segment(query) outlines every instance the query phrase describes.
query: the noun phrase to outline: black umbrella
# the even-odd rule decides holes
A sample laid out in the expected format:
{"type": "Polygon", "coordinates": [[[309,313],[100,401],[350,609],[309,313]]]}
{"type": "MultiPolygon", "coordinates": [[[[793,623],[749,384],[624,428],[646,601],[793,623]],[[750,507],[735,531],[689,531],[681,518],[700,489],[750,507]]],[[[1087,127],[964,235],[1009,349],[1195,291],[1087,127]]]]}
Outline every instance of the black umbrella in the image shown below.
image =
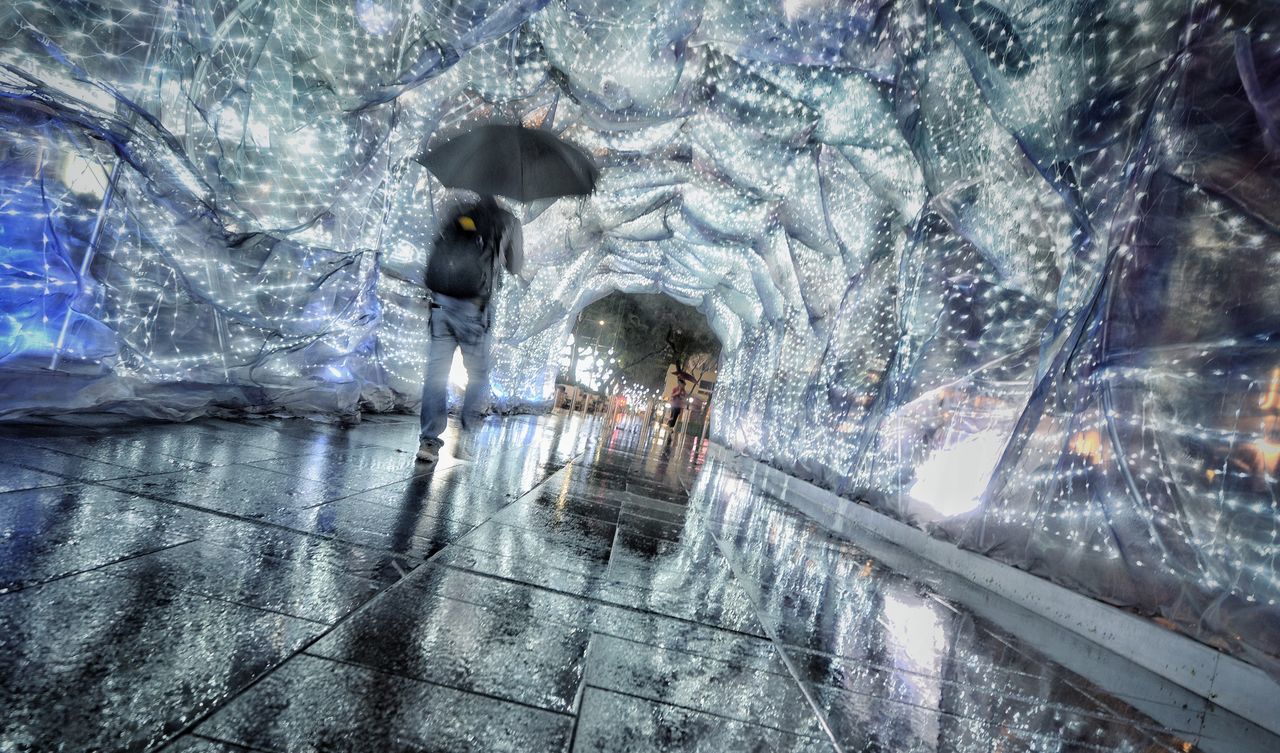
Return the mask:
{"type": "Polygon", "coordinates": [[[523,202],[539,199],[590,193],[595,185],[599,171],[584,151],[545,130],[509,125],[487,125],[457,136],[415,158],[428,169],[446,186],[466,189],[487,195],[500,195],[523,202]]]}

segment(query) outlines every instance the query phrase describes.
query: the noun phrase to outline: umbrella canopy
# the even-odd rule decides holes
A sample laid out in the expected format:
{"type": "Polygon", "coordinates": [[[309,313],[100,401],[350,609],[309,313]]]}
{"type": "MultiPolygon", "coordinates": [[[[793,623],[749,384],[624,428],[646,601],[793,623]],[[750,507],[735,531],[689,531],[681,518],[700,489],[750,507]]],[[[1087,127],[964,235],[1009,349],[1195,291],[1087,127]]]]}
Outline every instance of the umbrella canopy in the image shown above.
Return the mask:
{"type": "Polygon", "coordinates": [[[487,125],[457,136],[415,158],[448,187],[468,189],[484,195],[500,195],[523,202],[538,199],[591,193],[595,185],[599,171],[584,151],[547,131],[511,125],[487,125]]]}

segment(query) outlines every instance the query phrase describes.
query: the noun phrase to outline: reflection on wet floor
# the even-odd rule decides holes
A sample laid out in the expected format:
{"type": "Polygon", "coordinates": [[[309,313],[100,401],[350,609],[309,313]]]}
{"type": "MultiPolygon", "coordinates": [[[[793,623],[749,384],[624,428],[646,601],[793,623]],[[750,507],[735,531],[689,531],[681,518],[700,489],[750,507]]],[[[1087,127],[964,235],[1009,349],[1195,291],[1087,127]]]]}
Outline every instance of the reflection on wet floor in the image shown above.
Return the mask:
{"type": "Polygon", "coordinates": [[[878,557],[811,524],[764,481],[698,446],[551,418],[525,417],[488,424],[476,462],[453,461],[448,446],[438,469],[413,464],[414,422],[378,418],[347,430],[301,421],[207,422],[114,430],[7,428],[0,439],[0,750],[333,751],[503,750],[662,751],[1276,751],[1279,741],[1114,657],[1105,659],[1114,683],[1099,680],[1095,650],[905,556],[878,557]]]}

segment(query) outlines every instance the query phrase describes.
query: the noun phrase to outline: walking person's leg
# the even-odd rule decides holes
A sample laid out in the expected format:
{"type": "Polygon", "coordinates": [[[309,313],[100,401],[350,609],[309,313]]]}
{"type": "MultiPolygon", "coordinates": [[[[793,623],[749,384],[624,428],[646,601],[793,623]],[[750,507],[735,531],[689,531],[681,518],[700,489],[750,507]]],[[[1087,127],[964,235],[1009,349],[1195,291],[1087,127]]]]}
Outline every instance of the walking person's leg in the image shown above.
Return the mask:
{"type": "Polygon", "coordinates": [[[430,326],[431,333],[422,396],[422,404],[420,420],[420,439],[418,459],[427,462],[435,462],[442,442],[440,438],[447,425],[447,395],[449,374],[452,364],[454,351],[458,344],[439,309],[433,309],[430,326]]]}
{"type": "Polygon", "coordinates": [[[455,456],[461,459],[469,459],[476,434],[480,428],[490,395],[491,339],[488,329],[488,319],[484,311],[475,311],[456,318],[454,330],[462,353],[463,364],[467,373],[467,385],[464,395],[461,413],[462,432],[455,456]]]}
{"type": "Polygon", "coordinates": [[[466,370],[468,381],[464,396],[461,414],[464,454],[470,449],[469,445],[481,427],[490,396],[491,340],[488,331],[484,331],[474,340],[460,342],[464,366],[466,370]]]}

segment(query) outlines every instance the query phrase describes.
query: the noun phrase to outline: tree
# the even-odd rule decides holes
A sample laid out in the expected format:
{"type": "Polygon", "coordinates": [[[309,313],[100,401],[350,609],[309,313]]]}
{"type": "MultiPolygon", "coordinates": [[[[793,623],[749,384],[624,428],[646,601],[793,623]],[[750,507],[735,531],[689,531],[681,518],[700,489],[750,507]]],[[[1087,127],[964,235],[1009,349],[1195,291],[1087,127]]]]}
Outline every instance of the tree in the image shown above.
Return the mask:
{"type": "Polygon", "coordinates": [[[718,353],[718,341],[709,330],[700,330],[687,326],[678,327],[674,324],[670,324],[665,335],[670,361],[678,371],[692,376],[691,368],[693,359],[699,358],[703,365],[714,353],[718,353]]]}
{"type": "Polygon", "coordinates": [[[718,356],[710,352],[702,352],[690,357],[686,364],[687,373],[693,376],[695,385],[701,383],[704,379],[708,372],[716,369],[718,365],[718,356]]]}

